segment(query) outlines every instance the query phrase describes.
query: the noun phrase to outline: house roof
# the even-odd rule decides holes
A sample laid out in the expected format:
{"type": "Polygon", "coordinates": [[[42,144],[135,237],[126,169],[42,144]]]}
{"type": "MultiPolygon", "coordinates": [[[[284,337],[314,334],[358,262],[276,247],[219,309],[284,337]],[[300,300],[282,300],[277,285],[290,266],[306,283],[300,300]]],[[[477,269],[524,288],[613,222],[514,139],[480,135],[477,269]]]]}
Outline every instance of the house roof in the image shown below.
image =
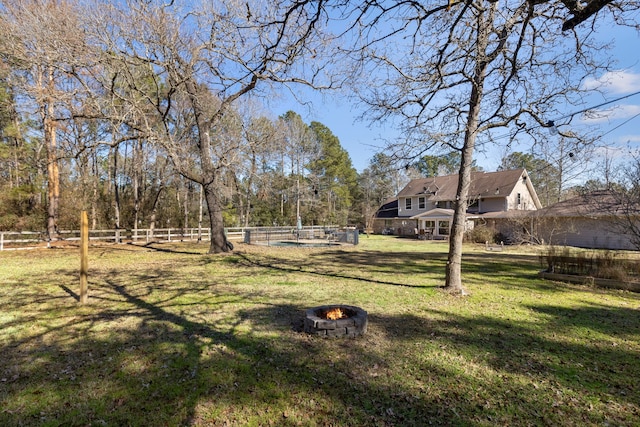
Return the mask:
{"type": "Polygon", "coordinates": [[[408,219],[447,219],[453,217],[454,213],[454,210],[448,209],[437,208],[419,214],[411,217],[408,219]]]}
{"type": "Polygon", "coordinates": [[[376,218],[394,218],[398,217],[398,199],[390,199],[385,202],[378,210],[376,213],[376,218]]]}
{"type": "MultiPolygon", "coordinates": [[[[515,186],[522,177],[528,178],[525,169],[510,170],[494,172],[472,172],[469,194],[470,198],[477,197],[482,197],[486,198],[495,197],[504,197],[511,194],[515,186]]],[[[427,195],[431,201],[450,201],[456,199],[458,180],[458,174],[417,179],[411,180],[399,194],[397,198],[423,195],[427,195]]]]}
{"type": "Polygon", "coordinates": [[[518,218],[527,217],[534,215],[537,210],[516,210],[512,209],[505,211],[499,211],[480,213],[475,213],[467,214],[465,218],[469,219],[514,219],[518,218]]]}
{"type": "Polygon", "coordinates": [[[532,215],[544,217],[599,217],[617,215],[640,215],[640,204],[630,201],[622,195],[609,190],[600,190],[580,195],[557,203],[537,211],[532,215]]]}

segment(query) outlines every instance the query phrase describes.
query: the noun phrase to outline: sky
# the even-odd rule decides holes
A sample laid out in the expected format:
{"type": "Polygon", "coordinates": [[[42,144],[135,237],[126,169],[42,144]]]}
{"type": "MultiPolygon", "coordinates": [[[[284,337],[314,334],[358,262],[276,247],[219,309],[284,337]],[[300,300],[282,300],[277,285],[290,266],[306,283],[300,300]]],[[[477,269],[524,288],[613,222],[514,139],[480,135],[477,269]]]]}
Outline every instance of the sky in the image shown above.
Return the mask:
{"type": "MultiPolygon", "coordinates": [[[[272,111],[278,116],[291,109],[300,114],[305,122],[317,121],[327,126],[339,139],[343,148],[348,151],[354,167],[360,172],[368,166],[370,160],[375,153],[381,151],[386,139],[393,140],[398,134],[391,124],[383,123],[371,124],[358,119],[362,112],[361,107],[327,94],[321,95],[308,92],[302,96],[310,105],[303,105],[291,99],[271,105],[272,111]]],[[[585,83],[585,87],[592,89],[600,85],[604,95],[595,92],[584,101],[588,107],[596,106],[640,91],[640,36],[636,31],[623,27],[613,27],[601,36],[603,41],[612,41],[614,47],[609,51],[615,63],[615,72],[594,76],[585,83]]],[[[577,127],[581,124],[596,125],[603,136],[599,142],[607,147],[600,149],[600,155],[606,151],[608,155],[621,158],[628,157],[628,148],[640,149],[640,93],[597,109],[597,114],[580,115],[574,123],[577,127]]],[[[486,171],[495,171],[499,165],[504,152],[504,147],[497,147],[484,153],[476,152],[476,162],[486,171]]]]}

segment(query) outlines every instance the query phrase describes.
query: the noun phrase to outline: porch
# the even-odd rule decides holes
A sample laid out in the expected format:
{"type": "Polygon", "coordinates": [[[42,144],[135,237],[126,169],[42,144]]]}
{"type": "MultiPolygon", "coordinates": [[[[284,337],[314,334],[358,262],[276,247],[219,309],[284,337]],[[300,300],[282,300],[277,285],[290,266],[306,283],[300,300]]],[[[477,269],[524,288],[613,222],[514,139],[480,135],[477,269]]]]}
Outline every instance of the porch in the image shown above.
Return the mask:
{"type": "Polygon", "coordinates": [[[417,221],[417,226],[415,229],[415,234],[418,239],[423,240],[447,240],[450,234],[451,224],[453,217],[454,211],[450,209],[446,209],[436,208],[420,214],[419,214],[409,218],[417,221]]]}

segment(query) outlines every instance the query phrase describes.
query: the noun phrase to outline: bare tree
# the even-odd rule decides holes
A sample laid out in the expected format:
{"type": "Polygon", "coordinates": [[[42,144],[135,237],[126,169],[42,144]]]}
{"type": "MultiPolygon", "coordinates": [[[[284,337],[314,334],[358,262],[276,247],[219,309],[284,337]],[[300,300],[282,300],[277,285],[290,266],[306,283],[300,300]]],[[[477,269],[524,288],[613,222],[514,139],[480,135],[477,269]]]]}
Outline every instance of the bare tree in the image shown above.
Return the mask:
{"type": "Polygon", "coordinates": [[[252,114],[247,114],[243,121],[243,131],[247,146],[244,157],[244,166],[239,177],[240,182],[238,186],[241,190],[238,195],[240,219],[242,226],[247,227],[251,223],[252,207],[252,202],[257,192],[257,188],[265,184],[260,173],[260,168],[267,163],[272,155],[277,139],[277,128],[271,120],[264,116],[252,114]]]}
{"type": "MultiPolygon", "coordinates": [[[[307,184],[307,180],[314,181],[317,190],[317,177],[308,177],[309,171],[308,172],[309,163],[319,155],[319,150],[316,137],[309,126],[302,119],[300,115],[292,111],[289,111],[279,118],[278,125],[281,131],[282,156],[283,162],[286,157],[288,171],[284,172],[283,175],[288,175],[293,191],[290,199],[295,201],[295,210],[292,214],[291,222],[295,224],[298,219],[302,220],[301,206],[303,201],[308,201],[310,192],[307,184]]],[[[284,171],[284,163],[282,166],[284,171]]]]}
{"type": "Polygon", "coordinates": [[[22,102],[22,106],[30,115],[37,111],[41,128],[42,141],[46,151],[47,175],[47,232],[50,239],[56,239],[60,192],[59,150],[57,138],[57,128],[60,121],[65,119],[65,113],[73,108],[73,100],[79,88],[75,83],[75,75],[85,68],[87,50],[75,3],[71,0],[47,1],[37,1],[33,0],[19,1],[9,0],[3,2],[0,21],[2,30],[0,36],[3,42],[0,46],[0,55],[13,69],[12,83],[31,103],[22,102]]]}
{"type": "MultiPolygon", "coordinates": [[[[594,26],[576,26],[609,4],[614,12],[621,5],[606,1],[572,2],[510,0],[505,2],[481,0],[453,1],[441,4],[395,0],[367,1],[343,12],[344,21],[355,23],[345,33],[357,32],[357,45],[348,52],[359,66],[359,95],[370,108],[367,113],[372,121],[399,116],[405,140],[389,148],[408,163],[435,147],[447,146],[459,152],[461,157],[458,188],[451,233],[445,288],[455,293],[465,293],[461,276],[462,245],[474,151],[500,140],[494,129],[506,128],[510,139],[526,132],[534,141],[541,138],[541,131],[547,132],[549,118],[559,117],[561,106],[575,102],[579,95],[581,79],[607,68],[607,62],[598,63],[593,53],[604,53],[592,40],[594,26]],[[360,81],[367,76],[371,78],[364,84],[360,81]],[[567,18],[567,9],[573,17],[567,18]]],[[[624,3],[625,10],[637,10],[638,2],[624,3]]],[[[560,133],[566,138],[576,137],[568,133],[560,133]]]]}
{"type": "Polygon", "coordinates": [[[237,142],[229,139],[228,115],[232,114],[233,104],[251,93],[259,92],[264,83],[305,83],[315,85],[323,76],[322,69],[310,63],[299,64],[300,60],[313,55],[314,44],[322,42],[319,37],[319,26],[324,19],[323,2],[288,0],[269,2],[230,0],[192,2],[183,6],[170,2],[130,0],[106,5],[101,2],[92,9],[93,39],[102,49],[111,72],[102,82],[118,101],[137,109],[143,99],[144,117],[139,114],[129,124],[165,149],[180,174],[202,186],[208,209],[212,236],[210,252],[227,252],[230,247],[224,235],[223,198],[219,191],[229,170],[233,169],[241,150],[237,142]],[[152,83],[152,88],[140,86],[140,73],[146,69],[145,80],[152,83]],[[137,92],[135,99],[126,94],[137,92]],[[118,90],[126,85],[127,91],[118,90]]]}
{"type": "Polygon", "coordinates": [[[610,182],[604,183],[598,188],[586,188],[578,197],[582,201],[585,211],[585,215],[597,215],[606,225],[611,232],[617,235],[625,236],[633,247],[640,251],[640,157],[632,154],[633,159],[620,167],[619,182],[610,182]]]}

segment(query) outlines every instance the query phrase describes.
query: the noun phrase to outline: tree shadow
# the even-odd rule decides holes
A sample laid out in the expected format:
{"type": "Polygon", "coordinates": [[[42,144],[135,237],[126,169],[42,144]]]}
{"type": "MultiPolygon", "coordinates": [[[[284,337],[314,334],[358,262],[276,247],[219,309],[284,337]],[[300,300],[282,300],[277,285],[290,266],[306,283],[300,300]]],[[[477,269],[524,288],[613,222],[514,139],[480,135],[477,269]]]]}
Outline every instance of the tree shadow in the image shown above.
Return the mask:
{"type": "Polygon", "coordinates": [[[130,245],[140,247],[159,252],[170,253],[174,254],[197,255],[203,255],[203,252],[187,251],[179,250],[173,247],[162,247],[162,245],[167,243],[172,244],[169,242],[163,242],[153,241],[146,243],[142,244],[138,244],[133,242],[128,242],[127,245],[130,245]]]}
{"type": "MultiPolygon", "coordinates": [[[[184,309],[177,294],[158,300],[144,290],[131,290],[111,271],[91,306],[77,306],[67,318],[26,337],[1,344],[4,383],[0,398],[4,410],[0,415],[1,425],[29,425],[50,424],[73,425],[99,424],[112,425],[207,425],[219,423],[244,424],[233,409],[251,405],[255,413],[273,419],[269,411],[282,411],[282,425],[343,423],[354,425],[398,424],[405,420],[412,424],[426,416],[445,426],[454,413],[430,399],[402,401],[403,390],[386,387],[383,381],[370,381],[368,367],[385,366],[384,355],[369,351],[366,340],[323,340],[298,332],[295,325],[303,308],[286,304],[261,305],[239,311],[229,324],[219,325],[206,320],[206,313],[217,308],[206,303],[184,309]],[[316,415],[311,415],[318,402],[330,402],[316,415]],[[221,407],[228,413],[219,413],[221,407]]],[[[38,313],[21,319],[23,327],[38,320],[38,313]]],[[[242,294],[236,298],[250,301],[254,296],[242,294]]],[[[193,294],[206,291],[192,289],[193,294]]]]}
{"type": "MultiPolygon", "coordinates": [[[[420,313],[387,314],[378,310],[369,314],[369,332],[356,339],[322,339],[301,332],[305,301],[273,302],[267,292],[220,286],[226,279],[220,275],[187,279],[179,272],[150,265],[132,270],[104,269],[90,276],[90,305],[68,306],[76,274],[70,270],[56,270],[59,286],[37,287],[46,277],[28,276],[32,282],[17,281],[8,309],[15,317],[2,319],[0,408],[0,425],[257,425],[277,419],[277,425],[557,425],[570,423],[630,425],[631,416],[640,412],[639,390],[628,388],[628,378],[638,377],[638,345],[613,346],[607,336],[638,340],[638,311],[592,304],[574,308],[530,304],[531,320],[516,322],[484,315],[471,317],[419,305],[420,313]],[[552,335],[572,327],[601,333],[600,342],[564,342],[552,335]],[[631,415],[626,419],[615,418],[616,408],[625,406],[631,415]],[[577,396],[587,396],[599,407],[593,412],[577,396]],[[477,373],[481,368],[494,374],[477,373]]],[[[232,257],[250,268],[228,274],[252,276],[257,268],[274,268],[237,254],[232,257]]],[[[366,257],[337,252],[340,262],[364,262],[366,257]]],[[[373,257],[385,270],[396,262],[373,257]]],[[[278,271],[301,272],[290,265],[277,265],[278,271]]],[[[310,273],[343,278],[330,272],[318,271],[310,273]]],[[[193,262],[208,263],[206,256],[193,262]]],[[[381,285],[399,285],[380,280],[381,285]]]]}
{"type": "Polygon", "coordinates": [[[506,373],[516,378],[525,377],[536,378],[538,383],[559,384],[573,392],[577,396],[597,396],[596,390],[609,398],[611,402],[626,402],[635,412],[640,412],[640,389],[630,388],[628,379],[640,376],[640,365],[633,361],[640,359],[640,350],[637,344],[640,334],[640,313],[639,309],[612,307],[604,305],[586,304],[581,307],[571,308],[548,305],[526,306],[537,314],[528,321],[516,321],[487,316],[468,317],[438,310],[427,310],[424,316],[405,315],[390,318],[380,317],[373,319],[384,332],[385,338],[391,341],[431,340],[439,345],[453,346],[458,351],[476,362],[488,365],[498,373],[506,373]],[[575,334],[575,330],[583,331],[585,338],[581,342],[564,340],[558,337],[575,334]],[[616,343],[621,339],[635,345],[627,346],[616,343]]]}
{"type": "MultiPolygon", "coordinates": [[[[368,277],[362,277],[352,274],[347,274],[346,269],[340,272],[323,269],[324,262],[318,262],[311,254],[305,262],[293,261],[282,262],[280,258],[268,258],[262,257],[262,259],[252,258],[248,254],[240,253],[235,254],[240,257],[247,265],[276,270],[288,273],[299,273],[359,281],[375,284],[412,288],[435,288],[435,285],[424,285],[381,280],[368,277]]],[[[340,262],[340,252],[332,253],[335,261],[340,262]]],[[[350,268],[357,264],[353,259],[350,266],[350,268]]],[[[326,252],[323,256],[327,256],[326,252]]]]}
{"type": "Polygon", "coordinates": [[[78,302],[80,301],[80,295],[69,288],[68,286],[64,285],[60,285],[61,290],[62,289],[74,299],[78,302]]]}

